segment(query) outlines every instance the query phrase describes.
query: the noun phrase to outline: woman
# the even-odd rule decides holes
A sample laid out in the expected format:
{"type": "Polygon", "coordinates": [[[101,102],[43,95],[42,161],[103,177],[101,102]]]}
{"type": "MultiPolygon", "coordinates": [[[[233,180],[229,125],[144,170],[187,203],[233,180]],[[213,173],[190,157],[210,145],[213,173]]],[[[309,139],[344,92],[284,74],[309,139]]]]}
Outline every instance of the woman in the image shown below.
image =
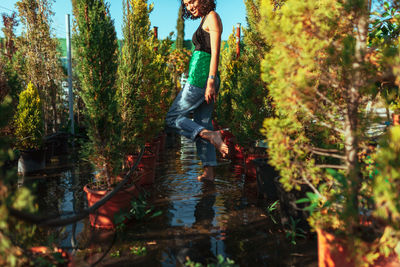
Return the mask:
{"type": "Polygon", "coordinates": [[[225,157],[228,153],[228,147],[222,140],[220,131],[213,131],[211,115],[212,117],[213,107],[218,92],[220,81],[218,73],[218,67],[221,41],[222,23],[218,14],[214,11],[216,6],[215,0],[181,0],[184,18],[196,19],[201,18],[201,22],[199,27],[194,34],[192,40],[195,46],[195,50],[190,61],[189,72],[189,76],[187,82],[174,101],[166,117],[166,122],[168,126],[174,128],[181,134],[196,142],[197,153],[201,160],[205,171],[197,178],[200,180],[214,180],[214,167],[217,165],[215,147],[225,157]],[[187,117],[193,111],[193,121],[187,117]]]}

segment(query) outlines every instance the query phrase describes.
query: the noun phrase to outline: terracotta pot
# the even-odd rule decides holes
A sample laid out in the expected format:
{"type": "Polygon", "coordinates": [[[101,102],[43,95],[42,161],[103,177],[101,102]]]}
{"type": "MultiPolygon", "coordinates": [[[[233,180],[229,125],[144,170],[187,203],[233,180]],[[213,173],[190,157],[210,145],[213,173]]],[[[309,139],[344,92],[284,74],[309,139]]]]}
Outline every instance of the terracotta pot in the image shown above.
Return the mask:
{"type": "MultiPolygon", "coordinates": [[[[154,183],[155,179],[155,175],[156,157],[154,154],[144,154],[138,166],[138,168],[140,168],[144,169],[147,174],[145,181],[146,182],[141,185],[146,184],[150,184],[154,183]]],[[[132,166],[136,160],[138,156],[136,155],[128,155],[126,161],[128,167],[132,166]]]]}
{"type": "Polygon", "coordinates": [[[256,179],[257,175],[257,165],[252,161],[255,159],[265,158],[266,156],[262,154],[247,154],[245,158],[245,171],[246,177],[252,179],[256,179]]]}
{"type": "MultiPolygon", "coordinates": [[[[129,186],[131,187],[124,188],[118,192],[108,201],[102,206],[94,213],[89,215],[90,222],[92,226],[97,228],[104,229],[114,229],[116,225],[114,223],[114,218],[115,214],[122,210],[129,209],[131,204],[130,201],[133,198],[138,197],[139,193],[138,188],[134,185],[129,186]]],[[[86,193],[89,207],[90,207],[103,198],[110,191],[106,190],[96,190],[90,189],[88,185],[84,185],[84,190],[86,193]]]]}
{"type": "Polygon", "coordinates": [[[397,114],[393,113],[392,116],[393,121],[393,125],[400,125],[400,114],[397,114]]]}
{"type": "Polygon", "coordinates": [[[42,254],[46,254],[49,255],[53,253],[60,253],[63,259],[67,260],[66,261],[65,263],[57,265],[58,266],[65,266],[72,267],[76,266],[72,256],[71,255],[71,254],[64,250],[60,248],[54,248],[54,251],[50,250],[50,248],[43,246],[38,246],[30,248],[30,251],[34,254],[38,255],[42,254]]]}
{"type": "Polygon", "coordinates": [[[139,186],[144,186],[153,184],[155,179],[155,172],[151,170],[147,170],[139,167],[138,172],[139,170],[140,175],[140,179],[139,180],[136,184],[139,186]]]}
{"type": "MultiPolygon", "coordinates": [[[[346,247],[345,242],[339,238],[337,238],[333,235],[321,229],[317,229],[318,239],[318,257],[319,267],[357,267],[353,261],[349,256],[351,254],[346,247]]],[[[397,256],[393,254],[388,257],[380,256],[374,263],[373,267],[396,267],[400,266],[400,262],[397,257],[397,256]]]]}

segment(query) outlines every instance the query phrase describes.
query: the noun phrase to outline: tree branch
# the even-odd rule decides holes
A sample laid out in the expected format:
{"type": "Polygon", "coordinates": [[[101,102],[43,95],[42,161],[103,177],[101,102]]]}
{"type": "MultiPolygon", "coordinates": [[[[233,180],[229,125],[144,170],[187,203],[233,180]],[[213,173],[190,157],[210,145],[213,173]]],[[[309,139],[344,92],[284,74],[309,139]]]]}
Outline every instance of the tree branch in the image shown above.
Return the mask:
{"type": "Polygon", "coordinates": [[[332,130],[338,132],[336,133],[344,134],[344,130],[341,129],[335,126],[330,123],[327,123],[322,121],[307,108],[305,107],[303,107],[308,114],[320,125],[328,128],[332,130]]]}
{"type": "Polygon", "coordinates": [[[333,154],[322,152],[317,151],[315,150],[311,150],[312,153],[318,155],[322,156],[326,156],[340,159],[345,160],[345,156],[337,154],[333,154]]]}
{"type": "MultiPolygon", "coordinates": [[[[322,121],[303,103],[300,103],[300,105],[306,113],[312,117],[316,122],[322,126],[326,127],[337,132],[341,134],[344,134],[344,130],[341,129],[332,124],[331,122],[327,123],[322,121]]],[[[337,120],[330,114],[325,113],[325,115],[329,116],[332,120],[337,120]]],[[[344,124],[343,127],[341,128],[344,128],[344,124]]]]}
{"type": "Polygon", "coordinates": [[[315,165],[316,167],[323,168],[341,169],[346,169],[348,168],[344,165],[338,165],[322,164],[318,164],[320,165],[315,165]]]}
{"type": "Polygon", "coordinates": [[[326,198],[326,197],[321,195],[321,194],[309,180],[304,177],[303,178],[304,182],[310,187],[313,192],[319,196],[319,198],[323,199],[325,202],[326,198]]]}
{"type": "Polygon", "coordinates": [[[327,149],[315,147],[309,147],[310,150],[314,150],[319,152],[332,153],[338,153],[342,152],[342,151],[335,149],[327,149]]]}
{"type": "Polygon", "coordinates": [[[333,106],[337,106],[337,104],[333,102],[329,99],[322,93],[317,89],[316,90],[316,94],[322,99],[326,102],[333,106]]]}

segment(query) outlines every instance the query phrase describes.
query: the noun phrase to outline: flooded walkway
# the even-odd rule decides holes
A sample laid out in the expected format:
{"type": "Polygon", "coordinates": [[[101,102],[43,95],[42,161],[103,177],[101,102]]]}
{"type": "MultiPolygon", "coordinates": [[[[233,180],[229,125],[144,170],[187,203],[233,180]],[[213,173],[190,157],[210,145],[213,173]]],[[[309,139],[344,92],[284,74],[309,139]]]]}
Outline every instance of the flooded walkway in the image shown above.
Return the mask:
{"type": "MultiPolygon", "coordinates": [[[[201,163],[196,155],[194,144],[184,138],[178,139],[174,147],[166,149],[160,157],[156,172],[156,183],[149,189],[147,201],[155,210],[163,213],[159,216],[129,223],[123,231],[104,231],[91,228],[87,218],[73,226],[69,225],[61,235],[60,245],[73,253],[77,266],[158,266],[180,266],[189,257],[192,261],[205,264],[215,262],[218,255],[234,260],[240,266],[317,266],[316,240],[308,240],[296,239],[298,245],[292,245],[290,239],[275,218],[271,218],[267,210],[268,204],[257,198],[255,181],[249,182],[238,172],[238,168],[228,161],[222,161],[216,171],[216,179],[214,183],[201,183],[196,178],[202,171],[201,163]]],[[[52,183],[60,183],[64,189],[54,194],[64,196],[57,202],[47,203],[54,197],[52,190],[40,191],[46,195],[41,201],[47,202],[45,212],[57,210],[61,213],[78,211],[84,208],[86,204],[81,188],[85,171],[83,167],[75,166],[75,169],[66,171],[52,183]]]]}

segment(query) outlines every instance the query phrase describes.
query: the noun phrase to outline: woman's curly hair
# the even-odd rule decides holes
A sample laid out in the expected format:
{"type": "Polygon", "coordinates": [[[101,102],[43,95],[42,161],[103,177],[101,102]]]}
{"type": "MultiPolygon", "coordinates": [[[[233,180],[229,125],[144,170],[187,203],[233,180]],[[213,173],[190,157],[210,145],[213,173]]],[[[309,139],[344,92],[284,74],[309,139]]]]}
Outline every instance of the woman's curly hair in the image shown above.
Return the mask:
{"type": "MultiPolygon", "coordinates": [[[[216,6],[216,1],[214,0],[199,0],[200,10],[200,14],[207,14],[210,12],[215,10],[216,6]]],[[[185,19],[190,19],[194,20],[200,18],[194,16],[187,10],[183,0],[181,0],[182,11],[182,17],[185,19]]]]}

